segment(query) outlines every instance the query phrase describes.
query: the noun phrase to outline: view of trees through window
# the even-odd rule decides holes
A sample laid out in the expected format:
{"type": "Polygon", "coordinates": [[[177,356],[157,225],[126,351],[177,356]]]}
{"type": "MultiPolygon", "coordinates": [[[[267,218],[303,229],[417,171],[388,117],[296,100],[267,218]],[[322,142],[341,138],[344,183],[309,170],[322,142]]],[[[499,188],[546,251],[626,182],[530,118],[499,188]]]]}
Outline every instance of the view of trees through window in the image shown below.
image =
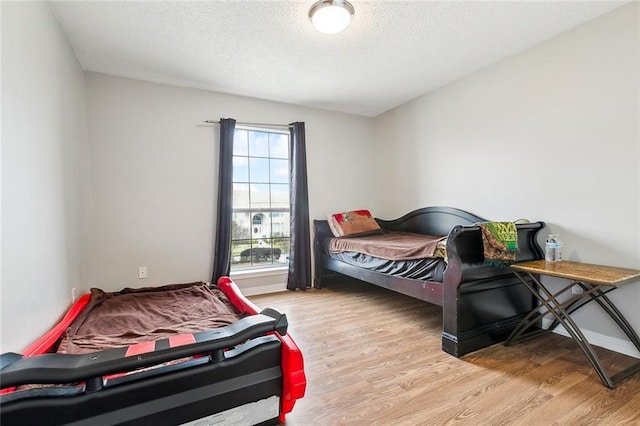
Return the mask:
{"type": "Polygon", "coordinates": [[[275,130],[262,130],[246,128],[236,128],[234,136],[233,163],[233,204],[231,258],[231,270],[261,267],[282,266],[287,264],[289,256],[290,226],[289,201],[289,133],[275,130]]]}

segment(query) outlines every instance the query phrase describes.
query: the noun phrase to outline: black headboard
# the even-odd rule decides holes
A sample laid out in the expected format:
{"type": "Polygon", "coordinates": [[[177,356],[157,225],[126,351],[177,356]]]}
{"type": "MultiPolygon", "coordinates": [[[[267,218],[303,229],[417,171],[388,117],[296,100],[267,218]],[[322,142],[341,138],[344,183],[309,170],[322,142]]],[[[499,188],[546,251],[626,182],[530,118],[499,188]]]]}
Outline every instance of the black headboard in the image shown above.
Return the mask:
{"type": "Polygon", "coordinates": [[[413,211],[397,219],[389,220],[375,219],[383,229],[394,231],[414,232],[429,235],[448,235],[451,230],[456,226],[461,225],[472,225],[487,220],[468,212],[452,207],[444,207],[436,206],[421,208],[413,211]]]}

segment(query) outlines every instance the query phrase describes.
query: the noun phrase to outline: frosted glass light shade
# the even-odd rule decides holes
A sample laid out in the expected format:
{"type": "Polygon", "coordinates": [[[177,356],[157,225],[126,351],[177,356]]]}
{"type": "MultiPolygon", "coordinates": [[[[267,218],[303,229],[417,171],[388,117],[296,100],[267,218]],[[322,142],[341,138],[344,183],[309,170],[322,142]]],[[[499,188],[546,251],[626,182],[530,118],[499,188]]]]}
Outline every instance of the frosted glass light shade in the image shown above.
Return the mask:
{"type": "Polygon", "coordinates": [[[309,18],[316,29],[325,34],[336,34],[345,30],[349,25],[354,14],[354,8],[347,0],[320,0],[313,5],[309,12],[309,18]]]}

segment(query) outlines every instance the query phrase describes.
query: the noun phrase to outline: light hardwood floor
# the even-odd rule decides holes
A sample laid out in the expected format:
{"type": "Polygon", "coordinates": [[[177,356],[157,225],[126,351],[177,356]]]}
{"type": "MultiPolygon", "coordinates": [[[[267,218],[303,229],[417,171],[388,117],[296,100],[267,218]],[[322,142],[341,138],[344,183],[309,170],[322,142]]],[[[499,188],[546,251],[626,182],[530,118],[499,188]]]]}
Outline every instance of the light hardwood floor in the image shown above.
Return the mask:
{"type": "MultiPolygon", "coordinates": [[[[457,359],[441,351],[441,308],[367,284],[354,281],[330,284],[321,290],[293,291],[250,297],[258,306],[279,308],[287,314],[290,332],[303,352],[307,379],[307,393],[287,417],[287,426],[347,425],[640,425],[640,372],[628,378],[612,390],[605,388],[585,357],[570,339],[552,333],[509,347],[498,344],[457,359]]],[[[631,364],[635,359],[602,349],[597,352],[610,373],[631,364]]]]}

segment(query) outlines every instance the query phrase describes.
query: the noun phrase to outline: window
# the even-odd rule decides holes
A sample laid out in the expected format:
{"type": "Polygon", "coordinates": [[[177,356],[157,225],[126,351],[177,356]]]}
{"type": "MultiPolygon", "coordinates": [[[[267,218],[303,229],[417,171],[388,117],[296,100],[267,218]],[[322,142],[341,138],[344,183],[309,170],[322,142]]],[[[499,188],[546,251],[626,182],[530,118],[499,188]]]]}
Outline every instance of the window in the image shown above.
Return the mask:
{"type": "Polygon", "coordinates": [[[262,130],[237,127],[234,134],[233,155],[233,201],[231,259],[231,270],[283,266],[288,262],[290,234],[289,186],[289,133],[275,130],[262,130]]]}

